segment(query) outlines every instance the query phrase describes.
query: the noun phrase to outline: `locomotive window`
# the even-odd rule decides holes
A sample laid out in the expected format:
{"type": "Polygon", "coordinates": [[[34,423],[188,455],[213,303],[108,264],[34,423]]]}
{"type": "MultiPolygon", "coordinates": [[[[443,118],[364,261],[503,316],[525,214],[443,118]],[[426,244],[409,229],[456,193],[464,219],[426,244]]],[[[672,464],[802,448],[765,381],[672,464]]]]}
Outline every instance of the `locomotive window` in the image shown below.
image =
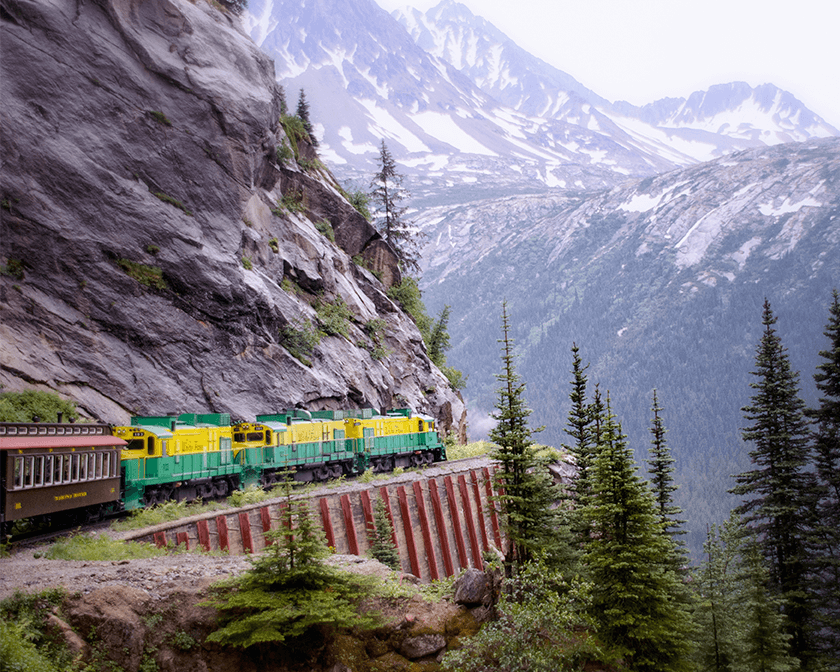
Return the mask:
{"type": "Polygon", "coordinates": [[[266,445],[271,445],[272,441],[271,430],[266,430],[265,433],[265,441],[266,445]]]}
{"type": "Polygon", "coordinates": [[[48,485],[52,484],[53,480],[53,455],[47,455],[44,459],[44,484],[48,485]]]}
{"type": "Polygon", "coordinates": [[[262,432],[249,432],[246,436],[246,440],[250,442],[255,441],[262,442],[264,438],[262,432]]]}
{"type": "Polygon", "coordinates": [[[23,483],[23,462],[24,458],[20,457],[14,457],[14,488],[17,489],[22,487],[23,483]]]}
{"type": "Polygon", "coordinates": [[[71,456],[72,466],[72,471],[69,479],[67,480],[70,481],[75,482],[79,480],[79,470],[80,462],[78,453],[71,456]]]}
{"type": "Polygon", "coordinates": [[[141,437],[136,439],[130,439],[124,450],[142,450],[144,447],[144,441],[141,437]]]}
{"type": "Polygon", "coordinates": [[[34,459],[34,486],[39,486],[43,485],[44,479],[44,456],[36,456],[34,459]]]}
{"type": "Polygon", "coordinates": [[[234,434],[234,441],[238,443],[241,443],[245,441],[244,437],[245,437],[244,433],[239,432],[234,434]]]}
{"type": "Polygon", "coordinates": [[[149,438],[148,436],[147,447],[147,454],[152,456],[155,452],[155,442],[154,437],[150,436],[149,438]]]}

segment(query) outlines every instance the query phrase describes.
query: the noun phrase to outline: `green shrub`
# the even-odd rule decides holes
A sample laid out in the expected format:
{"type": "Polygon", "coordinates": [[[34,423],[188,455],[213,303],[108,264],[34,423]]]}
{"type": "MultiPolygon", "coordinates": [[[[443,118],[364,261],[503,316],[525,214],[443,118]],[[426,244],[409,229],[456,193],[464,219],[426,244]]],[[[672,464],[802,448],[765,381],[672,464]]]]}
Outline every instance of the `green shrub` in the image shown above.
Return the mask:
{"type": "Polygon", "coordinates": [[[275,254],[279,253],[279,245],[278,240],[275,236],[269,240],[268,244],[273,253],[275,253],[275,254]]]}
{"type": "Polygon", "coordinates": [[[61,607],[67,594],[61,589],[51,589],[40,593],[33,594],[18,592],[0,603],[0,670],[12,672],[27,672],[31,671],[46,672],[57,672],[71,669],[71,657],[63,638],[58,636],[54,628],[48,627],[46,615],[61,607]]]}
{"type": "Polygon", "coordinates": [[[323,219],[315,223],[315,227],[320,233],[326,237],[333,243],[335,243],[335,237],[334,230],[330,222],[325,219],[323,219]]]}
{"type": "Polygon", "coordinates": [[[361,190],[357,190],[348,194],[347,199],[350,203],[367,221],[371,221],[371,215],[369,207],[370,197],[367,193],[361,190]]]}
{"type": "Polygon", "coordinates": [[[305,140],[311,143],[311,139],[307,131],[303,120],[296,116],[292,115],[284,115],[280,117],[280,122],[289,140],[292,152],[296,161],[300,160],[299,146],[300,141],[305,140]]]}
{"type": "Polygon", "coordinates": [[[152,244],[148,244],[146,248],[147,253],[154,255],[158,254],[160,250],[159,246],[152,244]]]}
{"type": "Polygon", "coordinates": [[[441,370],[449,382],[452,388],[457,389],[464,389],[466,386],[467,377],[459,370],[453,367],[447,366],[442,366],[441,370]]]}
{"type": "Polygon", "coordinates": [[[290,354],[307,367],[311,367],[312,363],[308,358],[320,342],[322,336],[321,332],[314,327],[309,320],[295,319],[288,325],[280,329],[280,343],[290,354]]]}
{"type": "Polygon", "coordinates": [[[252,270],[253,266],[253,264],[251,258],[247,256],[243,256],[241,260],[242,262],[242,266],[247,270],[252,270]]]}
{"type": "Polygon", "coordinates": [[[26,390],[22,392],[8,392],[0,394],[0,422],[32,422],[36,416],[43,422],[58,422],[58,413],[62,413],[65,421],[78,418],[75,404],[52,392],[33,390],[26,390]]]}
{"type": "Polygon", "coordinates": [[[193,213],[180,201],[162,192],[154,192],[154,194],[157,198],[166,203],[170,204],[186,213],[187,215],[192,217],[193,213]]]}
{"type": "Polygon", "coordinates": [[[349,339],[349,326],[353,316],[340,294],[332,303],[326,302],[319,300],[316,309],[319,321],[325,332],[330,335],[339,335],[349,339]]]}
{"type": "Polygon", "coordinates": [[[295,158],[295,154],[286,139],[284,138],[281,144],[276,147],[276,156],[277,162],[281,165],[285,165],[289,161],[295,158]]]}
{"type": "Polygon", "coordinates": [[[305,197],[303,191],[298,189],[291,189],[283,194],[279,202],[277,209],[272,209],[272,213],[276,215],[283,215],[283,209],[289,212],[294,213],[299,213],[304,212],[306,208],[305,201],[305,197]]]}
{"type": "Polygon", "coordinates": [[[23,263],[20,259],[9,258],[6,264],[0,267],[0,274],[12,277],[18,280],[23,280],[25,276],[23,263]]]}
{"type": "Polygon", "coordinates": [[[404,311],[412,317],[417,325],[425,343],[429,342],[432,319],[428,316],[416,278],[406,276],[399,285],[394,285],[387,290],[387,296],[400,305],[404,311]]]}
{"type": "Polygon", "coordinates": [[[163,278],[162,271],[159,267],[142,264],[126,259],[120,259],[117,263],[120,268],[129,276],[141,284],[151,288],[163,290],[167,289],[167,284],[163,278]]]}

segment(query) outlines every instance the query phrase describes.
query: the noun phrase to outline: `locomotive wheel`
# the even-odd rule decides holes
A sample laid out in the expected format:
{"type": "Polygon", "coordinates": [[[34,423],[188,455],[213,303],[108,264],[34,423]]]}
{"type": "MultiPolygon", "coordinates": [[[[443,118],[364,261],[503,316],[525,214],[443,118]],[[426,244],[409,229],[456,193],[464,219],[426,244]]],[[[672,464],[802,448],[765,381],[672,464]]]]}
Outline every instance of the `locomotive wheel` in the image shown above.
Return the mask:
{"type": "Polygon", "coordinates": [[[213,494],[217,497],[223,497],[227,496],[229,491],[229,487],[227,481],[223,479],[221,479],[213,482],[213,494]]]}
{"type": "Polygon", "coordinates": [[[325,481],[329,478],[330,474],[330,469],[326,466],[315,468],[314,473],[315,480],[320,481],[325,481]]]}
{"type": "Polygon", "coordinates": [[[422,454],[412,454],[410,460],[412,467],[417,467],[421,466],[425,462],[422,454]]]}
{"type": "Polygon", "coordinates": [[[329,467],[331,478],[338,478],[342,476],[344,472],[341,464],[336,464],[329,467]]]}

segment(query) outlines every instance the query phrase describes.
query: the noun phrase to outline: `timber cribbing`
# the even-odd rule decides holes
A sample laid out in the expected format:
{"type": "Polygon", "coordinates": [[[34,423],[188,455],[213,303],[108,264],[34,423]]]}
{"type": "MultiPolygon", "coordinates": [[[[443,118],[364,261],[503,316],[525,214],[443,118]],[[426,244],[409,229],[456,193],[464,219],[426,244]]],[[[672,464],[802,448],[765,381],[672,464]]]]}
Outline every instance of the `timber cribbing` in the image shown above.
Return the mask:
{"type": "MultiPolygon", "coordinates": [[[[482,553],[492,547],[501,548],[502,541],[499,517],[493,505],[493,464],[486,456],[442,463],[382,480],[364,483],[357,479],[334,487],[327,485],[310,492],[292,495],[292,500],[309,499],[316,519],[321,522],[328,545],[338,554],[366,555],[371,547],[370,535],[376,498],[382,498],[394,530],[393,540],[399,553],[402,570],[425,580],[437,580],[469,567],[483,569],[482,553]]],[[[158,545],[185,544],[188,549],[221,550],[232,554],[259,553],[266,545],[266,533],[280,525],[281,511],[288,501],[285,496],[238,508],[203,514],[144,529],[118,534],[120,539],[152,542],[158,545]]]]}

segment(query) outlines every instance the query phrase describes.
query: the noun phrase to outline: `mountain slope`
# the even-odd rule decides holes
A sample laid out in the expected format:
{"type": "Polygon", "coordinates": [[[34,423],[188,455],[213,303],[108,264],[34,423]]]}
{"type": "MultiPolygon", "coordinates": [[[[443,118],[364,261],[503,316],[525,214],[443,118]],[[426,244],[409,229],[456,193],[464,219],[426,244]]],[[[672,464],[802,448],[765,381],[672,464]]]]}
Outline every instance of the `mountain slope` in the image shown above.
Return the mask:
{"type": "Polygon", "coordinates": [[[779,331],[803,377],[806,394],[814,392],[810,380],[816,363],[832,287],[840,286],[840,139],[833,138],[752,150],[595,194],[518,197],[427,210],[421,220],[430,238],[424,259],[424,293],[432,311],[451,304],[451,363],[470,375],[466,394],[476,435],[482,430],[481,420],[493,405],[494,374],[498,368],[499,313],[502,296],[507,298],[535,425],[547,425],[540,440],[555,445],[565,441],[572,342],[579,344],[591,380],[612,391],[614,407],[640,458],[646,454],[651,389],[657,387],[684,488],[680,496],[691,503],[694,533],[701,536],[704,523],[719,521],[726,511],[726,478],[743,467],[746,454],[739,441],[740,409],[749,399],[749,373],[761,328],[761,305],[766,295],[779,317],[779,331]]]}
{"type": "Polygon", "coordinates": [[[206,3],[177,0],[137,3],[112,0],[76,6],[57,0],[2,0],[2,209],[0,213],[0,385],[9,390],[31,387],[54,390],[76,401],[84,414],[121,424],[131,415],[202,411],[225,412],[241,418],[292,406],[315,408],[409,405],[439,418],[442,428],[464,429],[464,404],[429,360],[415,324],[385,296],[385,287],[366,267],[393,281],[399,277],[395,256],[368,223],[340,194],[331,174],[316,163],[314,150],[304,142],[297,147],[302,161],[278,162],[277,148],[289,140],[279,123],[280,99],[272,64],[242,31],[238,20],[206,3]],[[323,322],[317,311],[327,305],[344,306],[346,336],[334,330],[303,354],[298,340],[323,322]],[[372,338],[369,324],[385,325],[380,342],[372,338]],[[330,225],[336,243],[321,234],[330,225]]]}

